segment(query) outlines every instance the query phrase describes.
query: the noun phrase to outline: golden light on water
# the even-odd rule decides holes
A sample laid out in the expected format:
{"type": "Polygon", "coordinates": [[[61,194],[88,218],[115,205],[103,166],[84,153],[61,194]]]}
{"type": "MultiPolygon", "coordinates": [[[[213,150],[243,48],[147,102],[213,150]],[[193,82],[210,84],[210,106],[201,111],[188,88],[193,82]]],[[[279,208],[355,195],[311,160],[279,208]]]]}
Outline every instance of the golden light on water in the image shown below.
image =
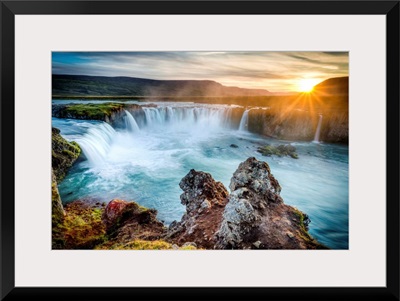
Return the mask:
{"type": "Polygon", "coordinates": [[[299,80],[297,85],[298,91],[303,92],[310,92],[312,91],[314,86],[319,83],[319,80],[315,79],[305,78],[299,80]]]}

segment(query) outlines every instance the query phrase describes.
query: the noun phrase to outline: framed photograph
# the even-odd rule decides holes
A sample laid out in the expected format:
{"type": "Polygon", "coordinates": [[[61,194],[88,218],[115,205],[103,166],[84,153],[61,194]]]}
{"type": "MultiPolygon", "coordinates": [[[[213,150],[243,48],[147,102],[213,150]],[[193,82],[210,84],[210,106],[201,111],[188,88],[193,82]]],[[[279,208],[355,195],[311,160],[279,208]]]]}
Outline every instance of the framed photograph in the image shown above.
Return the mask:
{"type": "Polygon", "coordinates": [[[63,297],[80,300],[174,299],[186,300],[195,295],[203,299],[278,300],[399,300],[399,1],[60,1],[2,1],[1,64],[1,300],[18,300],[35,296],[44,299],[63,297]]]}

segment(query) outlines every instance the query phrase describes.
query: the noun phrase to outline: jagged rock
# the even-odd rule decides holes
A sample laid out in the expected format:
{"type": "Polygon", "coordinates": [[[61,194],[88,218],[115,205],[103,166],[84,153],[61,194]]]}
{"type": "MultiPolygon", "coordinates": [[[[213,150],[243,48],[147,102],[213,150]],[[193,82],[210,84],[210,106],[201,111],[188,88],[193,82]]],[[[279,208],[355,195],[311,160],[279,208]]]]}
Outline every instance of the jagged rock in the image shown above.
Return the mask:
{"type": "Polygon", "coordinates": [[[125,210],[129,203],[129,202],[123,200],[115,199],[111,201],[110,201],[106,207],[104,212],[102,216],[102,220],[106,225],[108,227],[112,226],[122,214],[124,210],[125,210]]]}
{"type": "Polygon", "coordinates": [[[149,209],[141,206],[134,202],[128,202],[123,200],[113,199],[106,207],[102,216],[102,219],[106,227],[107,234],[110,239],[110,245],[116,242],[120,243],[124,243],[136,240],[146,240],[151,241],[158,240],[161,236],[165,234],[166,229],[163,223],[156,218],[157,212],[155,209],[149,209]]]}
{"type": "Polygon", "coordinates": [[[69,142],[63,138],[60,134],[60,130],[56,128],[52,128],[52,167],[57,181],[61,181],[64,177],[67,171],[78,158],[81,152],[79,145],[75,142],[69,142]]]}
{"type": "Polygon", "coordinates": [[[224,210],[221,225],[216,236],[217,240],[215,248],[220,249],[247,249],[252,248],[275,249],[305,249],[326,248],[314,240],[307,232],[308,218],[307,216],[295,208],[285,205],[280,195],[281,188],[278,182],[273,176],[267,163],[259,161],[253,157],[241,163],[231,179],[230,188],[232,191],[228,198],[228,202],[224,210]]]}
{"type": "Polygon", "coordinates": [[[216,241],[215,234],[220,225],[222,217],[222,213],[227,201],[228,192],[221,182],[216,182],[210,174],[192,169],[180,182],[180,188],[184,191],[180,196],[182,204],[186,206],[186,212],[179,223],[175,221],[170,225],[166,238],[175,243],[180,245],[186,242],[193,242],[199,247],[212,249],[216,241]]]}
{"type": "Polygon", "coordinates": [[[231,194],[233,199],[240,193],[240,199],[252,199],[252,205],[263,206],[269,201],[277,203],[282,202],[282,198],[280,196],[281,187],[272,174],[267,162],[259,161],[253,157],[252,157],[241,163],[234,173],[229,187],[232,192],[231,194]],[[241,193],[235,191],[241,188],[247,189],[241,193]]]}

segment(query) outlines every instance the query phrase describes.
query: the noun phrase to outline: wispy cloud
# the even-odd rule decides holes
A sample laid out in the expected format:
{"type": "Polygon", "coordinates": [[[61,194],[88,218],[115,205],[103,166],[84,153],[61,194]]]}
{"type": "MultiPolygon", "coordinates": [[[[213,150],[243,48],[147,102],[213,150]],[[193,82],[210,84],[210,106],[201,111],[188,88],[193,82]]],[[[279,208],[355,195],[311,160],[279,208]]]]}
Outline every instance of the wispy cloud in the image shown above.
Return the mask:
{"type": "Polygon", "coordinates": [[[302,78],[313,78],[321,81],[328,78],[348,75],[348,52],[343,52],[53,52],[52,59],[52,74],[67,74],[105,76],[127,76],[165,80],[176,79],[201,79],[214,80],[225,85],[252,88],[263,88],[272,91],[283,91],[294,90],[298,81],[302,78]]]}

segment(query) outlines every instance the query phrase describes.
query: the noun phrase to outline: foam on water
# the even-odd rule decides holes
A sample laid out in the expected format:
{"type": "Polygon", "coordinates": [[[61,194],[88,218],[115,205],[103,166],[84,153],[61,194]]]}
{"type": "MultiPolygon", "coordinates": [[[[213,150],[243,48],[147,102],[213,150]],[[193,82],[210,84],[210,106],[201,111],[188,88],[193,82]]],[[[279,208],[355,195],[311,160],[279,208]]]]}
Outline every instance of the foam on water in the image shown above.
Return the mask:
{"type": "Polygon", "coordinates": [[[169,103],[154,107],[143,108],[145,120],[138,124],[139,131],[116,130],[104,122],[61,119],[53,118],[53,126],[60,128],[62,135],[69,140],[75,140],[80,144],[87,159],[74,165],[66,177],[58,186],[63,202],[69,202],[80,198],[91,197],[107,202],[115,198],[138,201],[143,206],[157,209],[159,218],[168,224],[175,220],[180,220],[186,209],[180,202],[180,193],[179,182],[192,168],[211,173],[215,180],[221,181],[228,189],[230,180],[239,163],[251,156],[269,163],[272,172],[282,187],[281,194],[286,204],[295,206],[309,215],[312,221],[310,225],[310,233],[323,243],[332,248],[341,249],[348,249],[348,146],[302,142],[294,144],[299,156],[298,160],[287,157],[262,157],[256,148],[264,144],[278,144],[282,142],[246,132],[239,131],[231,126],[230,113],[232,106],[214,105],[175,104],[169,103]],[[239,148],[231,148],[230,144],[236,144],[239,148]]]}

